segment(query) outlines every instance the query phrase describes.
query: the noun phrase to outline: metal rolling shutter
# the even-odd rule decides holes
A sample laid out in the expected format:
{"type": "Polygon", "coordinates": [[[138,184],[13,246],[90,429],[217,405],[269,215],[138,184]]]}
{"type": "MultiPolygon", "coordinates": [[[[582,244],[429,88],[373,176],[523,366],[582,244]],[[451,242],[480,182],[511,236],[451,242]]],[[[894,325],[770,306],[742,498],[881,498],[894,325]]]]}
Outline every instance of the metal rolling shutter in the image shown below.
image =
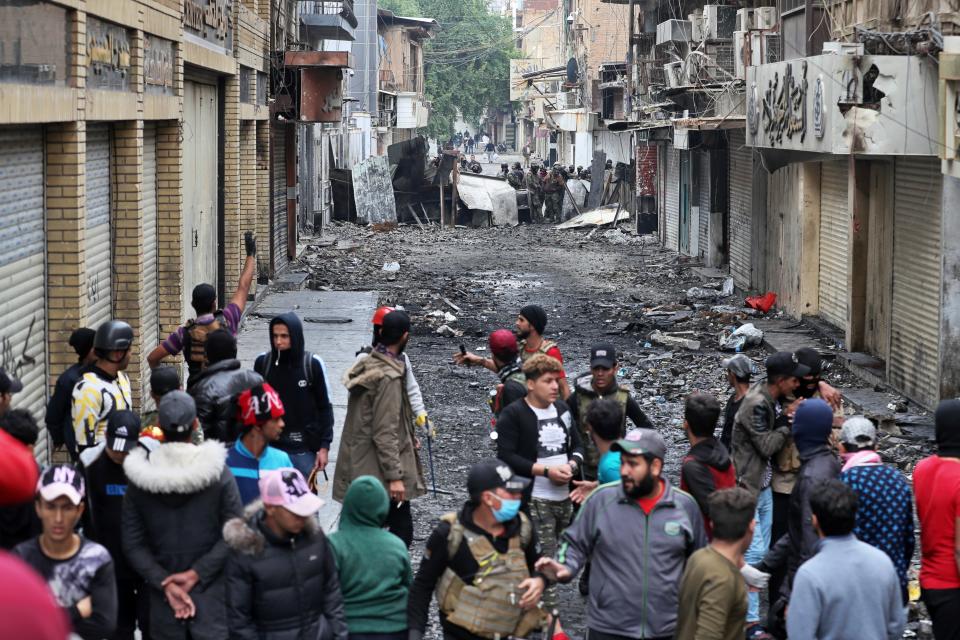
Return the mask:
{"type": "Polygon", "coordinates": [[[285,132],[283,126],[275,126],[271,128],[272,144],[272,158],[273,174],[272,199],[273,259],[274,273],[279,272],[287,266],[287,187],[286,164],[285,132]]]}
{"type": "Polygon", "coordinates": [[[939,400],[939,355],[941,270],[941,222],[942,178],[939,161],[935,158],[917,158],[897,157],[895,165],[893,280],[891,338],[888,380],[910,397],[932,409],[939,400]]]}
{"type": "Polygon", "coordinates": [[[752,153],[750,147],[745,146],[745,135],[743,130],[730,130],[728,139],[730,172],[729,181],[730,223],[729,229],[730,263],[730,271],[737,286],[748,290],[751,286],[752,189],[752,153]]]}
{"type": "Polygon", "coordinates": [[[110,197],[110,141],[108,125],[88,125],[86,135],[86,240],[85,244],[87,289],[87,327],[95,328],[112,317],[112,266],[111,262],[112,252],[110,197]]]}
{"type": "Polygon", "coordinates": [[[698,253],[699,257],[705,257],[707,253],[710,215],[711,191],[711,184],[710,155],[709,151],[705,151],[698,154],[699,168],[699,229],[697,230],[698,236],[698,253]]]}
{"type": "Polygon", "coordinates": [[[848,213],[847,185],[848,177],[848,169],[846,160],[821,163],[821,215],[819,237],[819,254],[820,264],[819,287],[819,305],[820,315],[829,322],[841,328],[846,326],[848,311],[848,264],[850,219],[848,213]]]}
{"type": "Polygon", "coordinates": [[[680,151],[669,145],[666,150],[667,160],[666,182],[665,186],[666,194],[665,222],[666,234],[666,248],[679,252],[679,234],[680,200],[679,196],[680,186],[680,151]]]}
{"type": "MultiPolygon", "coordinates": [[[[143,140],[143,181],[141,197],[141,204],[143,239],[143,272],[144,276],[141,337],[146,354],[159,343],[159,310],[157,200],[156,127],[150,122],[144,125],[143,140]]],[[[152,404],[149,392],[149,379],[144,379],[142,387],[141,401],[143,405],[152,404]]]]}
{"type": "MultiPolygon", "coordinates": [[[[25,389],[16,396],[15,407],[27,409],[38,421],[43,416],[47,395],[45,297],[44,172],[43,136],[40,127],[0,127],[0,291],[0,341],[2,345],[2,364],[8,372],[20,379],[25,389]]],[[[39,461],[46,462],[49,454],[46,429],[41,428],[34,452],[39,461]]]]}

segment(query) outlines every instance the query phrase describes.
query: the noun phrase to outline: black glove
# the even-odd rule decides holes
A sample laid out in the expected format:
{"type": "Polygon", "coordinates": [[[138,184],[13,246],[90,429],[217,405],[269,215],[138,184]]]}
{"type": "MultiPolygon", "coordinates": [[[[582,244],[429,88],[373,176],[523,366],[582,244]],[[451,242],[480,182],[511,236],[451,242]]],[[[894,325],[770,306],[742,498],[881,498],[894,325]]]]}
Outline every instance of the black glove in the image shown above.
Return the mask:
{"type": "Polygon", "coordinates": [[[252,232],[248,231],[244,235],[244,239],[246,254],[248,257],[252,257],[256,255],[256,243],[254,238],[252,232]]]}

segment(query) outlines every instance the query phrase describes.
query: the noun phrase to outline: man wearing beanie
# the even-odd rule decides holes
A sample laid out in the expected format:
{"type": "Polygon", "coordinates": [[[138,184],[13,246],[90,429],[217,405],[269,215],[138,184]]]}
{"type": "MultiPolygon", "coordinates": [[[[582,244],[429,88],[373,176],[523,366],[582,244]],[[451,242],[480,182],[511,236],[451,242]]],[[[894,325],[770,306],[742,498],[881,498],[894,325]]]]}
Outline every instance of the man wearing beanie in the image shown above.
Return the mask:
{"type": "Polygon", "coordinates": [[[960,541],[957,522],[960,517],[960,399],[942,400],[935,413],[935,434],[937,453],[919,462],[915,468],[913,478],[918,517],[921,525],[921,559],[920,582],[922,596],[932,620],[934,636],[938,639],[957,640],[960,636],[960,615],[956,614],[960,606],[960,541]]]}
{"type": "Polygon", "coordinates": [[[237,345],[236,338],[223,328],[208,333],[204,347],[208,365],[192,378],[188,392],[196,402],[198,418],[205,439],[214,439],[227,443],[233,442],[239,435],[235,418],[236,410],[235,401],[241,393],[263,383],[263,378],[259,373],[242,367],[237,357],[237,345]]]}
{"type": "Polygon", "coordinates": [[[779,600],[771,604],[769,617],[773,628],[782,628],[784,616],[783,611],[788,601],[794,577],[799,566],[816,553],[820,538],[812,523],[810,500],[813,490],[820,481],[838,478],[841,469],[839,461],[829,445],[833,420],[833,410],[824,400],[810,399],[801,403],[795,413],[792,428],[792,436],[800,455],[801,465],[795,486],[790,498],[787,533],[779,539],[765,556],[759,568],[763,571],[770,572],[785,566],[787,571],[786,578],[781,587],[779,600]]]}
{"type": "Polygon", "coordinates": [[[71,333],[69,344],[76,352],[79,360],[59,376],[56,383],[55,390],[48,403],[45,415],[45,423],[50,437],[55,447],[66,446],[73,462],[77,463],[76,443],[71,420],[72,395],[73,389],[88,365],[92,364],[96,358],[93,352],[94,330],[87,328],[78,328],[71,333]]]}

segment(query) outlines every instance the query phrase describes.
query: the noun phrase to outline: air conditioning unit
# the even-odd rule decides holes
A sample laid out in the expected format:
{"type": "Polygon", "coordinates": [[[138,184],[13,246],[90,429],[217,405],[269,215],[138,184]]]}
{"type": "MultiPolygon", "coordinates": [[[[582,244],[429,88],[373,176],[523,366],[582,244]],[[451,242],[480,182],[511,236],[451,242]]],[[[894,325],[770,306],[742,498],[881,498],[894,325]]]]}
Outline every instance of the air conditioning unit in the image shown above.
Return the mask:
{"type": "Polygon", "coordinates": [[[747,31],[755,28],[755,9],[751,8],[742,8],[737,10],[736,17],[735,32],[747,31]]]}
{"type": "Polygon", "coordinates": [[[669,42],[686,42],[691,40],[692,32],[692,25],[690,21],[686,20],[668,20],[657,25],[657,44],[661,44],[669,42]]]}
{"type": "Polygon", "coordinates": [[[766,33],[754,31],[750,33],[750,53],[751,57],[750,62],[751,66],[756,66],[781,61],[781,36],[777,33],[766,33]]]}
{"type": "Polygon", "coordinates": [[[686,79],[683,72],[683,62],[679,61],[668,63],[663,66],[666,82],[666,86],[670,88],[678,88],[686,84],[686,79]]]}
{"type": "Polygon", "coordinates": [[[733,36],[734,58],[734,74],[737,78],[746,81],[746,76],[745,69],[750,61],[744,58],[747,40],[748,32],[739,30],[734,32],[733,36]]]}
{"type": "Polygon", "coordinates": [[[737,11],[736,7],[729,5],[705,5],[703,13],[704,17],[704,39],[710,40],[725,39],[731,39],[736,26],[736,15],[737,11]]]}
{"type": "Polygon", "coordinates": [[[754,16],[754,26],[753,28],[765,30],[775,28],[778,22],[778,16],[776,7],[760,7],[755,9],[754,16]]]}
{"type": "Polygon", "coordinates": [[[704,40],[704,18],[702,13],[695,13],[688,16],[691,26],[691,40],[695,42],[700,42],[704,40]]]}

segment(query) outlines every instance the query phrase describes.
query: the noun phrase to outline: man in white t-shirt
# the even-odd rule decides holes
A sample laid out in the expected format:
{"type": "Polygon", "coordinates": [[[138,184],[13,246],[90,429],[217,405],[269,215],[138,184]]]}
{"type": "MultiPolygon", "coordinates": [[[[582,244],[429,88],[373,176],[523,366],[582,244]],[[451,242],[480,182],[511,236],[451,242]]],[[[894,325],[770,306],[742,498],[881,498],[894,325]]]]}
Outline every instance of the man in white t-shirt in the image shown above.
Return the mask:
{"type": "MultiPolygon", "coordinates": [[[[497,457],[510,465],[516,475],[535,478],[526,496],[530,514],[536,527],[543,555],[550,556],[557,550],[557,542],[562,531],[570,524],[572,517],[572,505],[569,494],[569,486],[572,479],[581,477],[580,471],[583,460],[583,449],[580,436],[568,407],[559,397],[559,381],[563,365],[553,357],[543,354],[538,354],[529,358],[522,367],[527,380],[527,396],[512,403],[502,410],[496,426],[498,453],[497,457]]],[[[544,593],[543,601],[546,609],[550,611],[556,604],[555,590],[551,588],[544,593]]]]}

